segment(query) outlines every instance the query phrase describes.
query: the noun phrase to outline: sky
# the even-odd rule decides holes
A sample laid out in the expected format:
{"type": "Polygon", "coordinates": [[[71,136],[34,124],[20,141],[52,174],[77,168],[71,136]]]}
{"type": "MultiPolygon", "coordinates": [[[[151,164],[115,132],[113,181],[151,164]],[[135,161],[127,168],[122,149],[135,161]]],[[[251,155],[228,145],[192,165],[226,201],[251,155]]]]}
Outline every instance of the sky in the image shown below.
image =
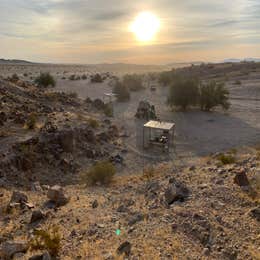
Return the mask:
{"type": "Polygon", "coordinates": [[[115,63],[120,62],[142,64],[165,64],[174,62],[207,61],[219,61],[229,58],[246,58],[251,57],[260,58],[260,0],[131,0],[0,0],[0,58],[13,59],[22,59],[39,62],[72,63],[90,64],[95,63],[115,63]],[[136,37],[129,29],[130,25],[138,14],[145,11],[151,12],[160,19],[160,29],[153,40],[145,44],[137,41],[136,37]]]}

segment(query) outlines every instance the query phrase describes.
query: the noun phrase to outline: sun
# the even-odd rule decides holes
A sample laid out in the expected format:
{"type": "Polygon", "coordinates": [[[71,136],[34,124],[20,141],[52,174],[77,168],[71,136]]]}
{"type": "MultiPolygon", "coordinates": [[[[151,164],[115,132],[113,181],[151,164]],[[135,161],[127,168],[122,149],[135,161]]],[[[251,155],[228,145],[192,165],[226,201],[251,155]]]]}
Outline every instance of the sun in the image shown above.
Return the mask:
{"type": "Polygon", "coordinates": [[[135,35],[138,41],[145,43],[152,41],[159,30],[160,26],[160,21],[158,17],[152,13],[150,12],[142,12],[137,16],[133,22],[130,27],[131,33],[132,31],[135,35]]]}

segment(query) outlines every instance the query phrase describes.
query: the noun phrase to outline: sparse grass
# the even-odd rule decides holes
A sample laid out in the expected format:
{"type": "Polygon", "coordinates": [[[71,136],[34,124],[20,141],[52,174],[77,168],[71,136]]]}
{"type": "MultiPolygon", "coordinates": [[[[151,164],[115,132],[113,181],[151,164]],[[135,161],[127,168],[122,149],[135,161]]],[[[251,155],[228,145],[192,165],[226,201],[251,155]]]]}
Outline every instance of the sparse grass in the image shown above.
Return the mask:
{"type": "Polygon", "coordinates": [[[49,226],[47,230],[35,230],[33,239],[30,242],[30,246],[32,250],[47,250],[52,256],[56,256],[58,255],[61,248],[61,236],[59,232],[59,230],[57,226],[53,226],[55,227],[50,227],[49,226]]]}
{"type": "Polygon", "coordinates": [[[230,164],[232,164],[236,162],[236,160],[234,156],[230,154],[220,154],[217,158],[223,165],[230,164]]]}
{"type": "Polygon", "coordinates": [[[155,176],[156,172],[153,166],[147,166],[149,167],[145,167],[143,170],[143,176],[146,180],[150,180],[155,176]]]}
{"type": "Polygon", "coordinates": [[[28,129],[32,130],[36,128],[37,118],[37,114],[35,113],[31,113],[28,118],[25,124],[25,128],[28,129]]]}
{"type": "Polygon", "coordinates": [[[99,126],[99,124],[97,120],[93,118],[89,118],[88,121],[89,125],[93,128],[98,128],[99,126]]]}
{"type": "Polygon", "coordinates": [[[107,184],[111,183],[116,172],[116,170],[113,164],[107,161],[102,161],[98,162],[89,169],[89,170],[82,174],[83,180],[89,185],[94,185],[98,183],[103,184],[107,184]]]}

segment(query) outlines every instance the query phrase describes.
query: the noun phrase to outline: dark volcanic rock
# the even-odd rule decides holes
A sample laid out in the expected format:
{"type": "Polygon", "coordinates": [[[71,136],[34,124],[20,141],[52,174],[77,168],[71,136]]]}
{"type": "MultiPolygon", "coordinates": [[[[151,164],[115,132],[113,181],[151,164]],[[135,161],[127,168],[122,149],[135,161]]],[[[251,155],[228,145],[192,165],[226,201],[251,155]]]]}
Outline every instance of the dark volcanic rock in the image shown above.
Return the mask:
{"type": "Polygon", "coordinates": [[[250,211],[250,214],[258,221],[260,221],[260,206],[256,208],[255,208],[250,211]]]}
{"type": "Polygon", "coordinates": [[[132,246],[130,242],[127,241],[123,243],[118,247],[117,252],[120,256],[122,254],[129,255],[130,255],[131,251],[131,248],[132,246]]]}
{"type": "Polygon", "coordinates": [[[184,184],[177,182],[171,184],[170,185],[166,190],[164,196],[165,196],[165,200],[168,205],[170,205],[177,201],[183,202],[189,195],[189,193],[190,193],[188,189],[184,184]]]}
{"type": "Polygon", "coordinates": [[[235,183],[239,186],[249,186],[249,181],[245,172],[246,171],[239,171],[241,172],[237,172],[235,177],[234,178],[234,183],[235,183]]]}

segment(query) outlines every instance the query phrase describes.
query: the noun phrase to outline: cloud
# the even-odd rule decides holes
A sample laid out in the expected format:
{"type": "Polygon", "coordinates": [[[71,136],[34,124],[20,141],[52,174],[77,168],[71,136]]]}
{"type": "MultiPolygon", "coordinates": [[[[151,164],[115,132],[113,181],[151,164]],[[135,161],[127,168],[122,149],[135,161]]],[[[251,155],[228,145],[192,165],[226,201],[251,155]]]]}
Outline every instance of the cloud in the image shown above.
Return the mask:
{"type": "MultiPolygon", "coordinates": [[[[5,49],[1,48],[4,44],[0,42],[0,56],[4,56],[8,47],[8,42],[17,41],[27,46],[26,55],[30,56],[30,49],[35,49],[30,44],[37,42],[41,47],[37,51],[44,53],[45,57],[54,60],[56,47],[57,46],[69,62],[71,53],[79,56],[70,58],[79,60],[83,56],[88,54],[92,61],[99,60],[103,57],[106,61],[122,59],[131,55],[133,59],[145,55],[145,57],[158,55],[162,58],[171,57],[172,52],[178,52],[179,57],[186,52],[195,53],[205,50],[204,58],[210,51],[220,53],[222,49],[234,48],[234,46],[245,46],[260,45],[260,22],[259,18],[260,4],[258,0],[235,0],[231,1],[221,0],[216,1],[200,0],[159,0],[148,0],[140,1],[126,0],[122,1],[112,0],[49,0],[42,1],[35,0],[0,0],[0,37],[5,39],[5,49]],[[129,24],[138,12],[148,10],[157,14],[161,19],[162,27],[157,40],[150,46],[139,46],[135,41],[134,37],[128,30],[129,24]],[[48,46],[44,51],[42,46],[48,46]],[[75,49],[80,50],[75,53],[75,49]]],[[[21,44],[20,55],[22,56],[25,52],[21,44]]],[[[248,46],[249,57],[251,51],[248,46]]],[[[60,60],[61,55],[55,57],[60,60]]],[[[13,52],[8,49],[8,53],[13,52]]],[[[36,55],[35,60],[39,60],[36,55]]]]}

